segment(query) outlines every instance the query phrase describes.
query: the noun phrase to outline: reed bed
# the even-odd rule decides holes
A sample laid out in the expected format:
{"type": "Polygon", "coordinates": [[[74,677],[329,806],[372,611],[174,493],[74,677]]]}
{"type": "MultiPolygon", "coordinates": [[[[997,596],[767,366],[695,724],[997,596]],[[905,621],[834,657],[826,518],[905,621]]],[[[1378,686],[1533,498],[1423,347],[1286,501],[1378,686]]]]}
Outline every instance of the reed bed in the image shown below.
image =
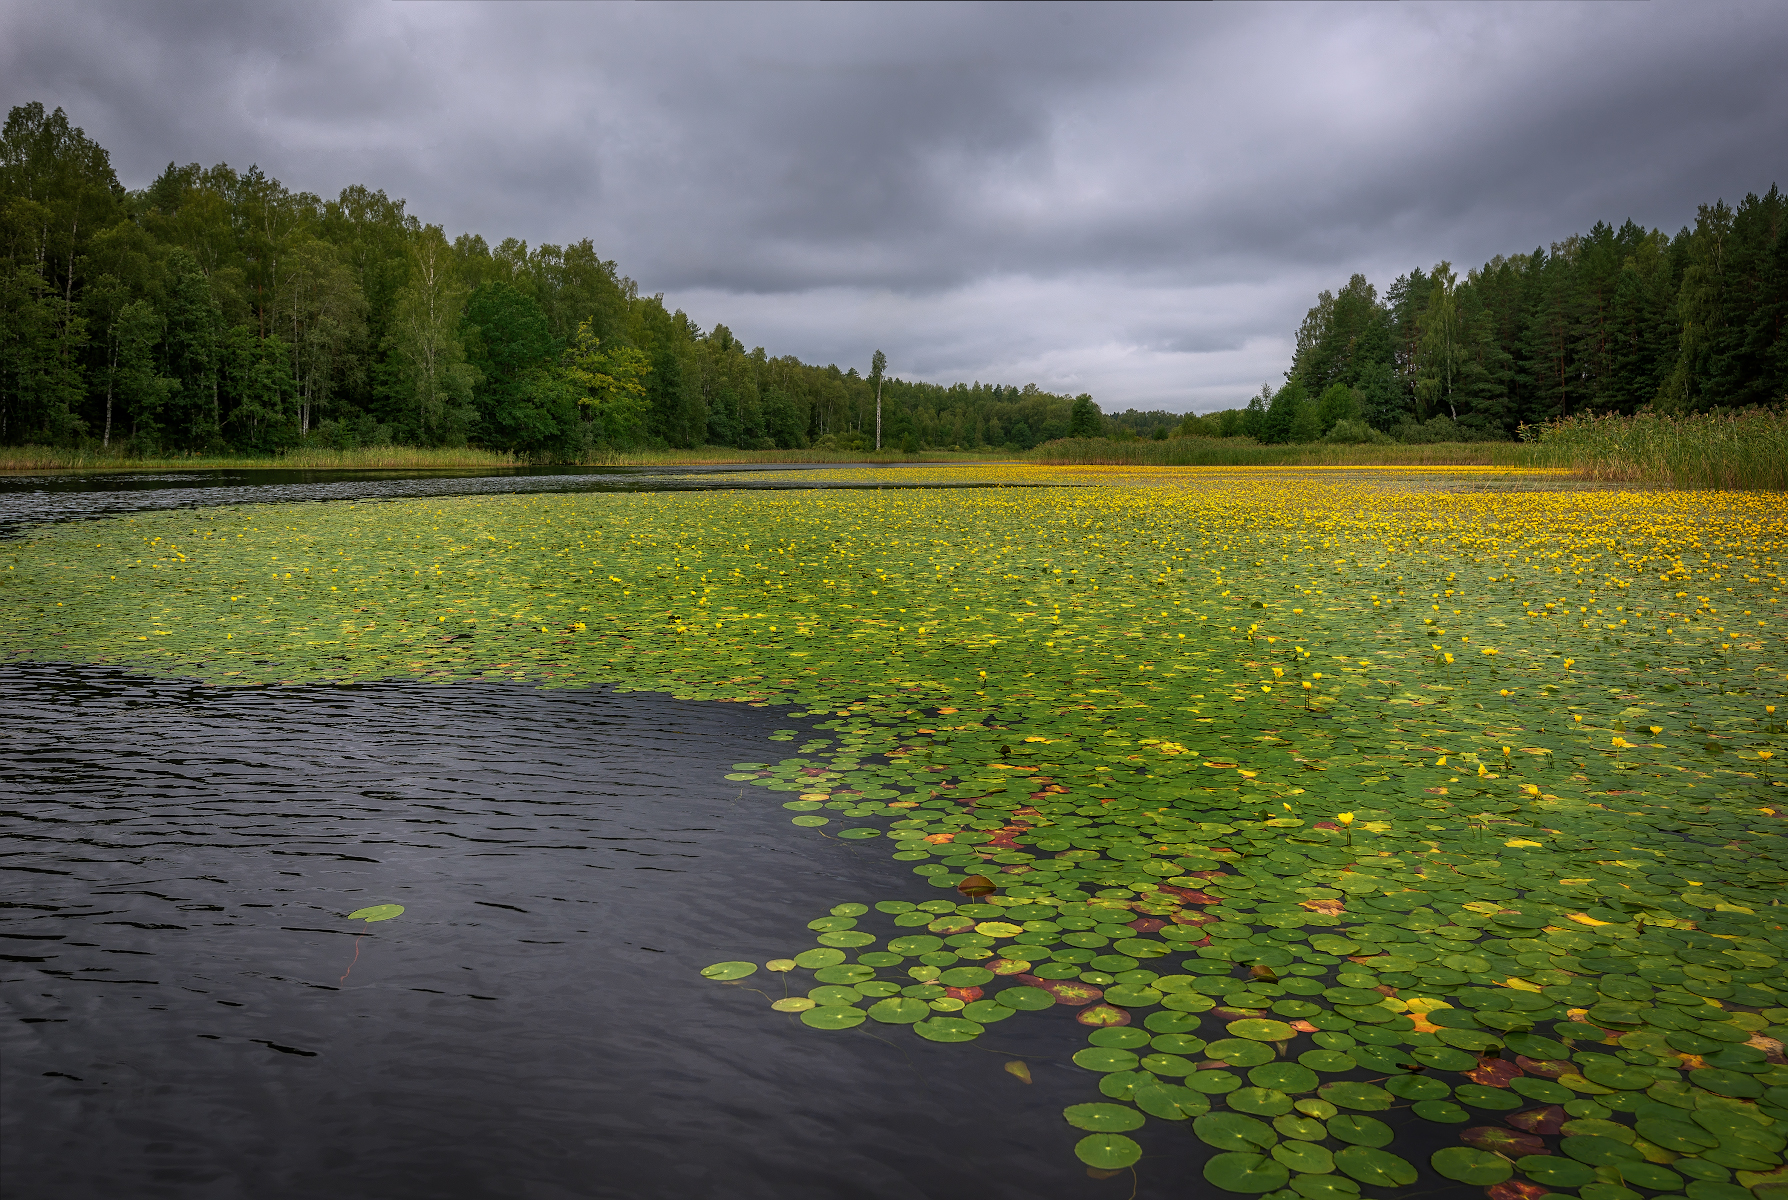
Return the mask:
{"type": "Polygon", "coordinates": [[[1041,445],[1023,456],[1027,461],[1052,465],[1188,466],[1479,466],[1520,468],[1568,465],[1542,445],[1516,443],[1443,443],[1410,445],[1328,444],[1261,445],[1245,439],[1188,437],[1157,441],[1114,442],[1102,439],[1064,439],[1041,445]]]}
{"type": "Polygon", "coordinates": [[[1660,483],[1679,488],[1788,490],[1788,410],[1754,409],[1739,411],[1674,416],[1652,413],[1623,416],[1580,415],[1552,422],[1528,433],[1533,444],[1586,476],[1602,480],[1660,483]]]}

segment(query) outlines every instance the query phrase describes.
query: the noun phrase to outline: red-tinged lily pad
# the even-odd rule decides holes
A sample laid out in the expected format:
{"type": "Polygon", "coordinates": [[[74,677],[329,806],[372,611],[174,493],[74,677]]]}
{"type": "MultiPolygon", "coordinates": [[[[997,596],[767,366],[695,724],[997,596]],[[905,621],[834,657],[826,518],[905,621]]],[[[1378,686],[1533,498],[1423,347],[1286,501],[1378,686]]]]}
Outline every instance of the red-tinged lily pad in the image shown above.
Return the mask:
{"type": "Polygon", "coordinates": [[[1547,1079],[1555,1080],[1564,1074],[1576,1074],[1577,1066],[1568,1060],[1536,1060],[1521,1056],[1517,1056],[1516,1063],[1524,1073],[1547,1079]]]}
{"type": "Polygon", "coordinates": [[[1512,1158],[1533,1154],[1545,1153],[1545,1142],[1537,1136],[1494,1126],[1480,1126],[1463,1131],[1459,1136],[1466,1145],[1489,1152],[1500,1153],[1512,1158]]]}
{"type": "Polygon", "coordinates": [[[1488,1200],[1539,1200],[1550,1193],[1545,1187],[1526,1180],[1510,1179],[1485,1189],[1488,1200]]]}
{"type": "Polygon", "coordinates": [[[1100,1027],[1124,1026],[1131,1022],[1131,1014],[1123,1009],[1108,1005],[1100,1004],[1085,1008],[1075,1016],[1077,1021],[1084,1025],[1100,1027]]]}
{"type": "Polygon", "coordinates": [[[1143,933],[1151,933],[1156,932],[1163,928],[1167,923],[1159,919],[1143,917],[1127,923],[1129,927],[1143,933]]]}
{"type": "Polygon", "coordinates": [[[984,995],[983,989],[979,987],[949,987],[945,989],[947,996],[961,1000],[966,1004],[982,999],[984,995]]]}
{"type": "Polygon", "coordinates": [[[1048,980],[1029,975],[1019,975],[1017,979],[1028,985],[1050,993],[1059,1005],[1079,1007],[1097,1002],[1103,997],[1102,989],[1076,980],[1048,980]]]}
{"type": "Polygon", "coordinates": [[[1522,1070],[1512,1061],[1501,1059],[1483,1060],[1479,1067],[1463,1073],[1466,1077],[1481,1085],[1496,1087],[1507,1087],[1510,1080],[1523,1074],[1522,1070]]]}
{"type": "Polygon", "coordinates": [[[1520,1112],[1505,1118],[1506,1123],[1513,1127],[1535,1135],[1550,1136],[1559,1134],[1568,1118],[1562,1107],[1555,1105],[1544,1108],[1520,1112]]]}

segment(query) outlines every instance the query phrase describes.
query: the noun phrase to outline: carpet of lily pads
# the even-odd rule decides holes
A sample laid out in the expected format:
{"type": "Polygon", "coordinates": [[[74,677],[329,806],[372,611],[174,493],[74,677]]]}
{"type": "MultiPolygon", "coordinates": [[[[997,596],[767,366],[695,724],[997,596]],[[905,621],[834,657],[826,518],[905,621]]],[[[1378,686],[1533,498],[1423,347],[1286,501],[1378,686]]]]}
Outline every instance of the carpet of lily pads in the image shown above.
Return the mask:
{"type": "MultiPolygon", "coordinates": [[[[789,835],[885,847],[912,882],[890,897],[838,897],[771,962],[719,961],[701,972],[717,984],[780,975],[789,1037],[845,1037],[860,1026],[942,1042],[996,1042],[1020,1080],[1027,1022],[1078,1022],[1086,1097],[1062,1111],[1074,1151],[1096,1176],[1136,1167],[1163,1138],[1195,1139],[1211,1187],[1281,1200],[1393,1197],[1445,1182],[1513,1200],[1557,1192],[1593,1200],[1781,1200],[1788,1124],[1787,797],[1775,755],[1784,733],[1783,495],[1491,487],[1455,478],[1032,468],[1005,476],[1028,488],[574,495],[228,508],[48,527],[0,548],[0,658],[101,662],[243,686],[499,678],[791,707],[785,747],[728,775],[790,811],[789,835]],[[1444,1131],[1445,1148],[1411,1158],[1398,1150],[1407,1115],[1444,1131]]],[[[960,467],[938,482],[992,482],[960,467]]]]}

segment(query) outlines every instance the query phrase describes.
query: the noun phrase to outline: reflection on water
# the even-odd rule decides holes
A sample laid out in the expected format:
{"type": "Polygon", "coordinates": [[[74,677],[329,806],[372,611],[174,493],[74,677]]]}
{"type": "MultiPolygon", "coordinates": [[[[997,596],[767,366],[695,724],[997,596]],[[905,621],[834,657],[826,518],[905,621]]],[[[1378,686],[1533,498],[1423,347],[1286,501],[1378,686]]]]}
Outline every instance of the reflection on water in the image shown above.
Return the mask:
{"type": "Polygon", "coordinates": [[[11,1195],[72,1197],[969,1196],[1108,1195],[1076,1166],[1060,1106],[1087,1098],[1089,1078],[1067,1062],[1084,1032],[1064,1014],[967,1047],[927,1044],[905,1030],[820,1033],[766,1009],[783,984],[764,971],[736,987],[700,980],[699,967],[722,958],[768,959],[809,943],[805,922],[837,902],[934,894],[875,848],[791,832],[774,798],[720,780],[733,761],[762,760],[774,712],[641,696],[486,685],[221,690],[86,667],[0,668],[6,907],[0,911],[6,1006],[0,1161],[11,1195]],[[346,912],[384,901],[406,905],[404,916],[371,927],[349,924],[346,912]],[[1037,1083],[1027,1088],[1001,1069],[1014,1050],[1030,1055],[1037,1083]]]}

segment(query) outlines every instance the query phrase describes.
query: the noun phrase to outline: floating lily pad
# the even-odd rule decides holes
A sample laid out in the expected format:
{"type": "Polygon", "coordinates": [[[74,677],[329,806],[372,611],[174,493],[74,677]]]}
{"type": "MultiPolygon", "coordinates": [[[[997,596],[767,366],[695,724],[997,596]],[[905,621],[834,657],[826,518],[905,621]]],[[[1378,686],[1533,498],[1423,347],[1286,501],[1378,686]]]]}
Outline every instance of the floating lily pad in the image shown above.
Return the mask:
{"type": "Polygon", "coordinates": [[[985,1030],[981,1024],[964,1018],[947,1016],[936,1016],[915,1023],[914,1030],[920,1037],[936,1042],[967,1042],[977,1037],[985,1030]]]}
{"type": "Polygon", "coordinates": [[[1269,1156],[1245,1152],[1231,1152],[1214,1155],[1203,1167],[1203,1177],[1211,1184],[1226,1191],[1242,1194],[1256,1194],[1280,1190],[1288,1183],[1290,1175],[1286,1166],[1269,1156]]]}
{"type": "Polygon", "coordinates": [[[1253,1118],[1230,1112],[1212,1112],[1195,1118],[1192,1131],[1202,1141],[1218,1150],[1238,1150],[1247,1151],[1270,1148],[1278,1142],[1279,1138],[1269,1125],[1253,1118]]]}
{"type": "Polygon", "coordinates": [[[1522,1107],[1522,1097],[1504,1089],[1474,1084],[1464,1084],[1454,1090],[1454,1096],[1459,1102],[1478,1108],[1496,1111],[1510,1111],[1522,1107]]]}
{"type": "Polygon", "coordinates": [[[1451,1147],[1435,1152],[1431,1157],[1431,1165],[1438,1174],[1450,1179],[1473,1186],[1488,1186],[1500,1183],[1513,1176],[1514,1166],[1506,1159],[1496,1154],[1466,1147],[1451,1147]]]}
{"type": "Polygon", "coordinates": [[[1334,1155],[1336,1168],[1363,1185],[1382,1188],[1406,1186],[1415,1182],[1418,1176],[1416,1168],[1404,1159],[1387,1151],[1362,1145],[1351,1145],[1334,1155]]]}
{"type": "Polygon", "coordinates": [[[1329,1135],[1347,1144],[1375,1147],[1389,1145],[1393,1139],[1392,1129],[1383,1122],[1373,1118],[1349,1114],[1338,1114],[1327,1121],[1329,1135]]]}
{"type": "Polygon", "coordinates": [[[795,956],[795,962],[798,966],[809,969],[815,969],[833,966],[844,962],[846,957],[843,951],[835,948],[822,948],[803,951],[795,956]]]}
{"type": "Polygon", "coordinates": [[[405,906],[397,904],[382,904],[359,909],[349,914],[347,920],[362,920],[370,924],[392,919],[406,912],[405,906]]]}
{"type": "Polygon", "coordinates": [[[1338,1081],[1323,1085],[1317,1092],[1321,1098],[1342,1108],[1364,1111],[1377,1111],[1391,1108],[1393,1096],[1381,1087],[1366,1083],[1338,1081]]]}
{"type": "Polygon", "coordinates": [[[1470,1120],[1470,1114],[1463,1108],[1449,1100],[1427,1099],[1418,1101],[1411,1105],[1411,1110],[1416,1116],[1431,1122],[1447,1124],[1459,1124],[1470,1120]]]}
{"type": "Polygon", "coordinates": [[[1085,1103],[1070,1106],[1062,1111],[1067,1122],[1077,1128],[1094,1132],[1123,1132],[1141,1127],[1145,1122],[1144,1115],[1135,1109],[1123,1105],[1102,1103],[1085,1103]]]}
{"type": "Polygon", "coordinates": [[[1074,1063],[1084,1069],[1100,1072],[1133,1071],[1139,1065],[1139,1056],[1130,1050],[1110,1047],[1098,1047],[1094,1046],[1078,1051],[1073,1056],[1074,1063]]]}
{"type": "Polygon", "coordinates": [[[930,1017],[932,1011],[923,1000],[909,997],[890,997],[878,1001],[868,1009],[868,1016],[879,1022],[889,1024],[912,1024],[930,1017]]]}
{"type": "Polygon", "coordinates": [[[1141,1147],[1133,1140],[1118,1133],[1095,1133],[1081,1139],[1075,1146],[1076,1155],[1089,1166],[1101,1170],[1119,1170],[1131,1166],[1141,1158],[1141,1147]]]}
{"type": "Polygon", "coordinates": [[[984,1025],[1005,1019],[1013,1015],[1015,1010],[990,1000],[982,999],[970,1003],[958,1014],[963,1018],[984,1025]]]}
{"type": "Polygon", "coordinates": [[[938,976],[937,983],[947,987],[976,987],[992,981],[995,977],[994,972],[983,967],[955,967],[944,971],[938,976]]]}
{"type": "Polygon", "coordinates": [[[1049,992],[1039,988],[1026,986],[1019,986],[1002,989],[994,998],[997,1002],[1009,1008],[1030,1011],[1039,1011],[1053,1006],[1057,999],[1049,992]]]}
{"type": "Polygon", "coordinates": [[[816,1029],[837,1030],[851,1028],[862,1023],[866,1016],[863,1010],[852,1006],[820,1006],[803,1011],[800,1018],[803,1023],[816,1029]]]}
{"type": "Polygon", "coordinates": [[[1569,1158],[1555,1155],[1528,1155],[1517,1160],[1514,1166],[1529,1179],[1546,1186],[1561,1188],[1571,1188],[1594,1182],[1597,1177],[1594,1169],[1588,1165],[1569,1158]]]}
{"type": "Polygon", "coordinates": [[[1764,1085],[1750,1075],[1718,1068],[1703,1068],[1691,1072],[1689,1078],[1695,1084],[1717,1095],[1736,1098],[1753,1099],[1763,1095],[1764,1085]]]}
{"type": "Polygon", "coordinates": [[[1303,1092],[1315,1089],[1319,1081],[1316,1073],[1305,1065],[1282,1062],[1277,1062],[1251,1069],[1248,1073],[1249,1082],[1260,1087],[1277,1089],[1289,1093],[1303,1092]]]}
{"type": "Polygon", "coordinates": [[[1212,1042],[1205,1049],[1210,1058],[1224,1062],[1233,1067],[1254,1067],[1273,1061],[1276,1055],[1269,1046],[1253,1041],[1237,1038],[1226,1038],[1212,1042]]]}
{"type": "Polygon", "coordinates": [[[1312,1174],[1328,1174],[1334,1170],[1333,1155],[1327,1148],[1309,1141],[1292,1141],[1280,1143],[1271,1149],[1271,1157],[1293,1172],[1312,1174]]]}
{"type": "Polygon", "coordinates": [[[1209,1112],[1210,1102],[1203,1094],[1185,1087],[1167,1083],[1158,1083],[1135,1089],[1135,1102],[1142,1111],[1152,1116],[1168,1120],[1182,1120],[1209,1112]]]}
{"type": "Polygon", "coordinates": [[[1230,1036],[1258,1042],[1275,1042],[1288,1040],[1296,1035],[1296,1031],[1288,1023],[1267,1019],[1245,1019],[1231,1022],[1225,1027],[1230,1036]]]}
{"type": "Polygon", "coordinates": [[[720,981],[730,981],[745,978],[755,973],[758,968],[755,962],[731,961],[713,964],[702,969],[700,973],[705,978],[720,981]]]}
{"type": "Polygon", "coordinates": [[[798,1013],[816,1007],[816,1001],[808,997],[786,997],[773,1002],[771,1006],[775,1011],[793,1013],[798,1013]]]}

